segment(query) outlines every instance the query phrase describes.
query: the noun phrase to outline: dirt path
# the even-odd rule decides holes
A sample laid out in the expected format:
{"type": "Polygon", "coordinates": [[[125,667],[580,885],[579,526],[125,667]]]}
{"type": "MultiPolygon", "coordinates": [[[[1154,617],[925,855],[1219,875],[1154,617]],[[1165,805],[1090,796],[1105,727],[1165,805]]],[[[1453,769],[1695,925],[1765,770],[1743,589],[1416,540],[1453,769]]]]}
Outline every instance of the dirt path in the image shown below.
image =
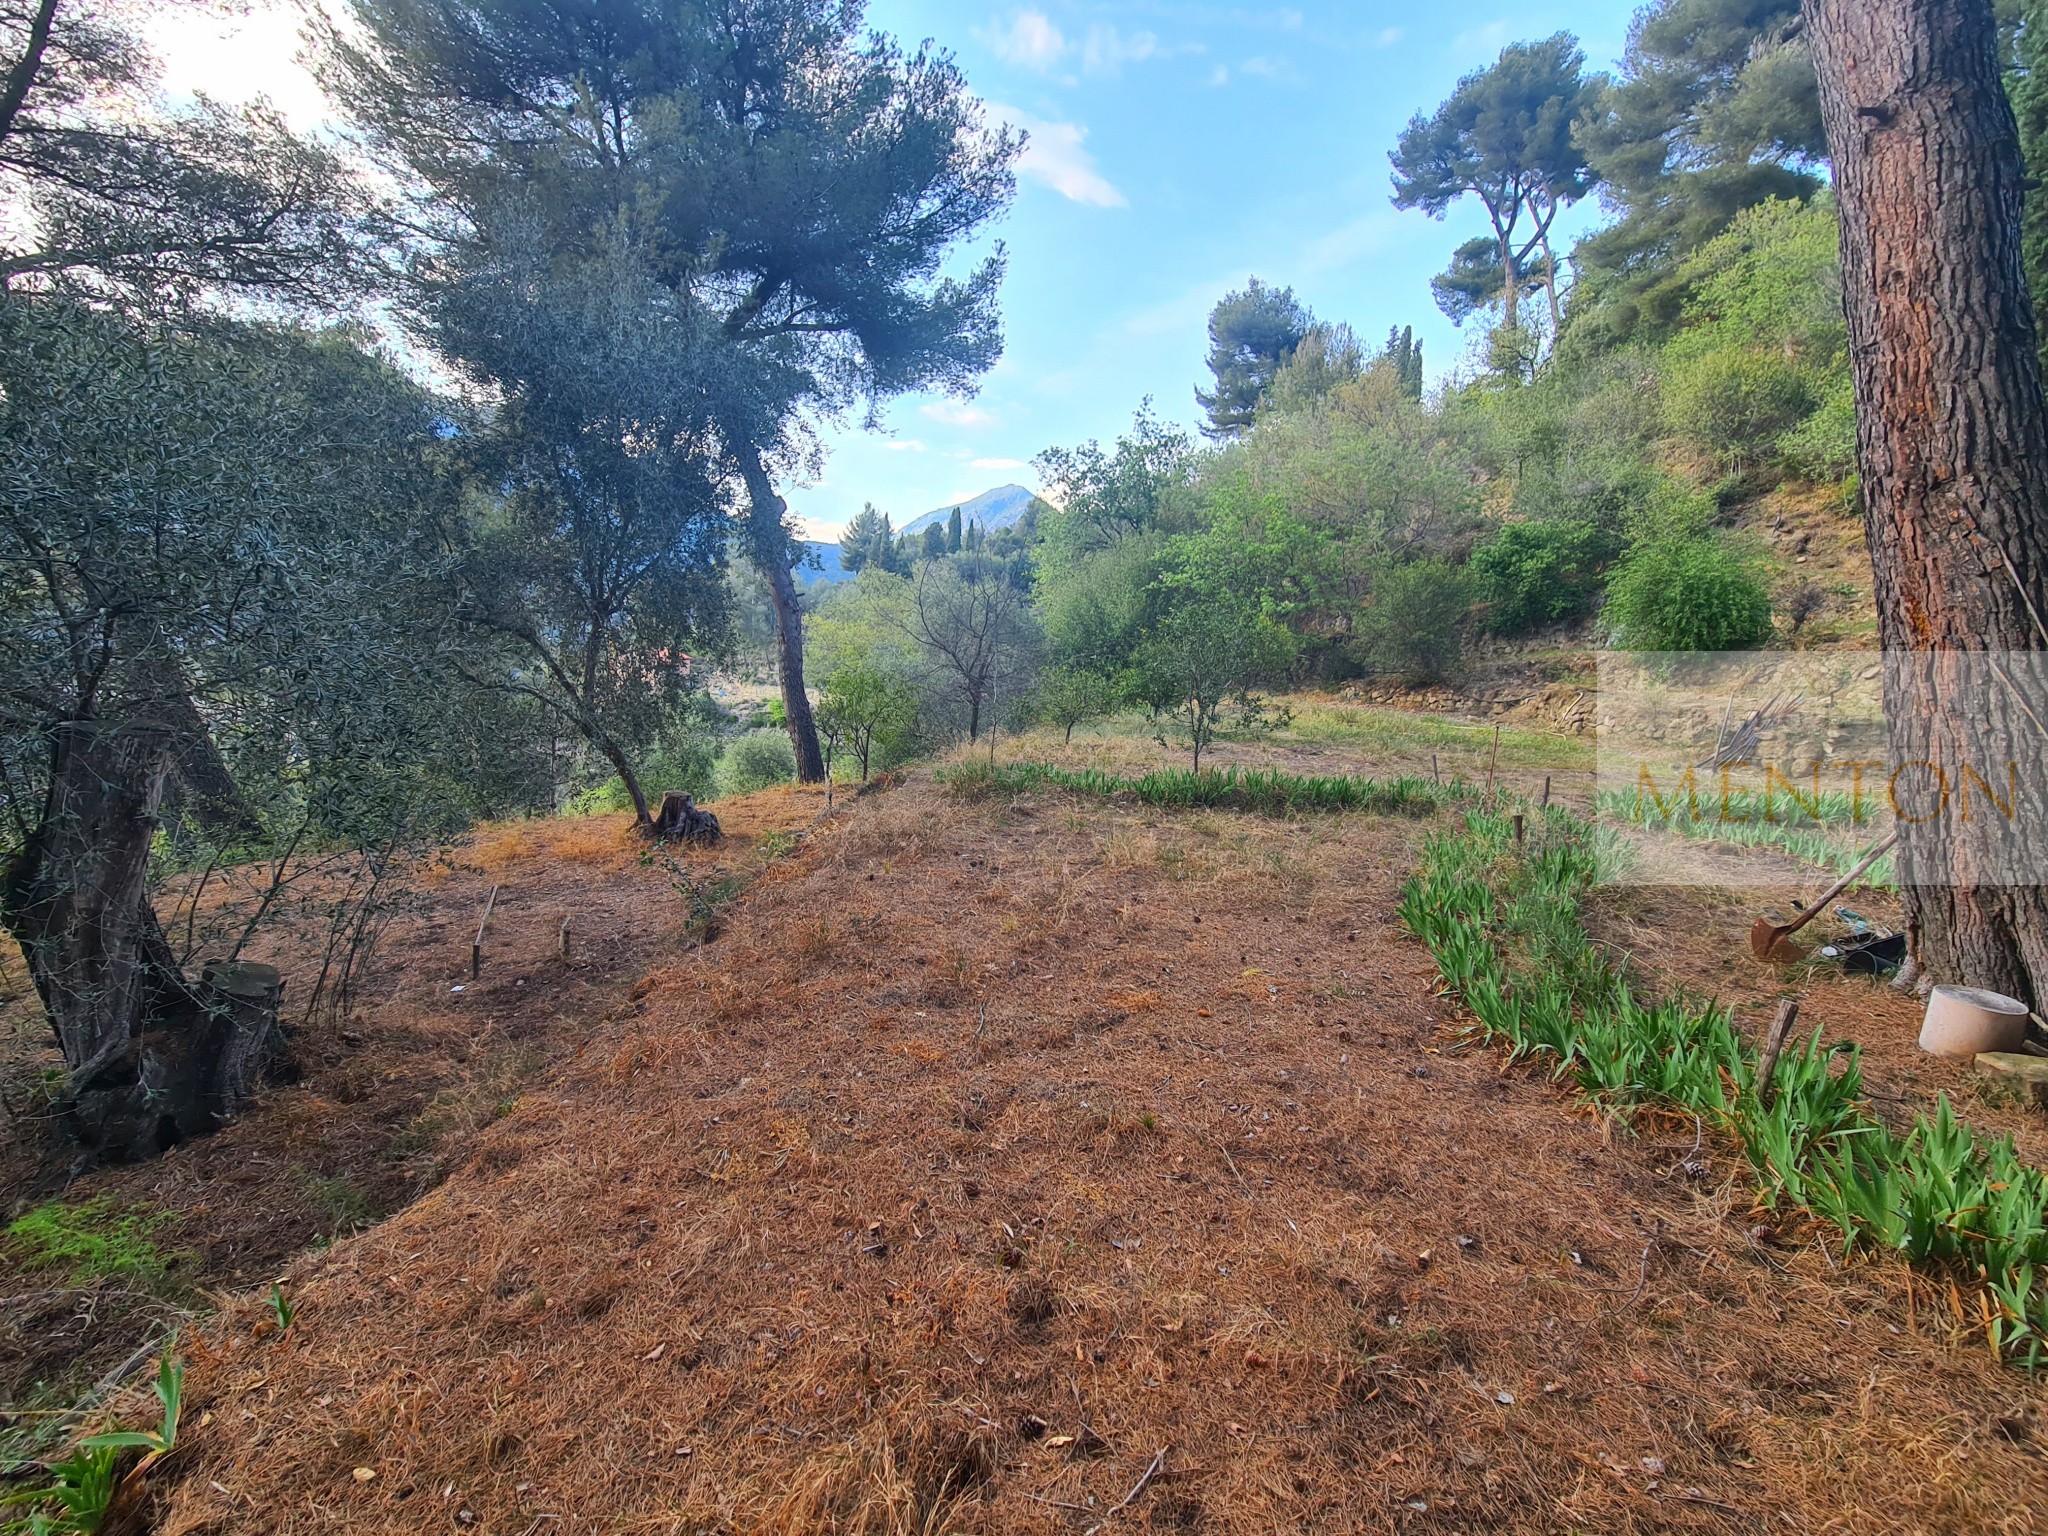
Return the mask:
{"type": "Polygon", "coordinates": [[[263,1336],[253,1297],[193,1360],[188,1443],[157,1529],[171,1533],[1199,1530],[2040,1530],[2047,1521],[2036,1391],[1979,1352],[1956,1348],[1890,1265],[1835,1270],[1815,1248],[1742,1215],[1733,1173],[1678,1124],[1630,1141],[1574,1117],[1546,1085],[1456,1046],[1424,955],[1390,915],[1415,827],[1360,818],[1291,825],[1053,800],[962,806],[918,785],[865,801],[757,885],[713,946],[648,976],[638,1007],[484,1136],[470,1164],[393,1221],[305,1263],[288,1283],[300,1317],[283,1341],[263,1336]]]}

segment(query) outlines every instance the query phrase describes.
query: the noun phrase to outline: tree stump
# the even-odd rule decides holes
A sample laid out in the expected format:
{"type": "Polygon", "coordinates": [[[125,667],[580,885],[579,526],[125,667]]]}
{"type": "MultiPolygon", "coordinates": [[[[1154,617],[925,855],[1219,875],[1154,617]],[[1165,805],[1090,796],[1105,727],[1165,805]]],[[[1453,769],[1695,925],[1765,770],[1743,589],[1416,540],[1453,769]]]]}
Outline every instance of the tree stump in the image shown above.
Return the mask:
{"type": "Polygon", "coordinates": [[[665,792],[653,823],[653,835],[656,839],[699,844],[711,844],[722,840],[722,831],[716,815],[695,806],[691,795],[678,791],[665,792]]]}

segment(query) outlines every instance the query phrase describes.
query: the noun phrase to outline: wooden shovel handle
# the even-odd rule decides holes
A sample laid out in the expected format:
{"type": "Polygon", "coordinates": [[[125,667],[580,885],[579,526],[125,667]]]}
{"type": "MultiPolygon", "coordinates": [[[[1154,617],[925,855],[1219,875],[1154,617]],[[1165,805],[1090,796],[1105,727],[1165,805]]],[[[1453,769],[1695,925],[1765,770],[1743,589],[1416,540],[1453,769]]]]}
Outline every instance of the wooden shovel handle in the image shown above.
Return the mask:
{"type": "Polygon", "coordinates": [[[1806,925],[1830,902],[1847,890],[1885,853],[1896,843],[1899,833],[1895,828],[1870,849],[1857,865],[1804,909],[1782,931],[1780,937],[1788,936],[1806,925]]]}

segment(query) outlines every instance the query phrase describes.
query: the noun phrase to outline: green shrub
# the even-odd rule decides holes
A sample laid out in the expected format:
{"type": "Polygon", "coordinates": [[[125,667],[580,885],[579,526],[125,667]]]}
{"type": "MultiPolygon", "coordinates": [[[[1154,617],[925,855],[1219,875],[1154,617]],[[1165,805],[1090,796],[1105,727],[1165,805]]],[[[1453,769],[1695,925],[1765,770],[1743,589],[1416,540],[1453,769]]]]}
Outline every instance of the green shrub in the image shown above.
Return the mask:
{"type": "Polygon", "coordinates": [[[1550,519],[1503,524],[1494,537],[1474,551],[1469,564],[1487,608],[1490,627],[1501,633],[1515,633],[1586,614],[1594,608],[1599,595],[1601,566],[1614,555],[1614,539],[1592,523],[1580,520],[1550,519]]]}
{"type": "Polygon", "coordinates": [[[1767,592],[1734,551],[1710,535],[1656,542],[1636,550],[1615,570],[1602,616],[1612,642],[1619,647],[1650,651],[1742,650],[1757,647],[1771,635],[1771,603],[1767,592]]]}
{"type": "Polygon", "coordinates": [[[658,801],[661,794],[674,790],[689,792],[695,799],[706,800],[715,796],[718,753],[715,741],[700,735],[664,735],[646,761],[641,772],[643,785],[651,801],[658,801]]]}
{"type": "Polygon", "coordinates": [[[1466,569],[1440,561],[1425,560],[1383,569],[1375,580],[1371,607],[1362,615],[1360,625],[1369,658],[1378,669],[1396,674],[1406,683],[1421,684],[1439,681],[1454,671],[1461,657],[1463,632],[1472,604],[1472,578],[1466,569]]]}
{"type": "Polygon", "coordinates": [[[1677,432],[1730,465],[1744,466],[1767,462],[1779,454],[1778,440],[1804,420],[1817,404],[1801,370],[1780,355],[1736,347],[1723,347],[1675,366],[1663,385],[1667,419],[1677,432]]]}
{"type": "Polygon", "coordinates": [[[739,737],[729,745],[717,765],[716,779],[719,792],[724,795],[744,794],[792,781],[797,776],[793,749],[786,737],[771,731],[755,731],[739,737]]]}
{"type": "Polygon", "coordinates": [[[102,1279],[119,1279],[146,1286],[165,1284],[173,1257],[159,1248],[150,1235],[174,1219],[167,1214],[123,1208],[104,1195],[73,1205],[53,1200],[33,1209],[7,1226],[5,1236],[23,1263],[30,1268],[65,1267],[69,1284],[86,1285],[102,1279]]]}
{"type": "Polygon", "coordinates": [[[1778,449],[1789,465],[1803,475],[1817,481],[1842,481],[1856,473],[1856,421],[1853,392],[1845,376],[1804,420],[1779,436],[1778,449]]]}

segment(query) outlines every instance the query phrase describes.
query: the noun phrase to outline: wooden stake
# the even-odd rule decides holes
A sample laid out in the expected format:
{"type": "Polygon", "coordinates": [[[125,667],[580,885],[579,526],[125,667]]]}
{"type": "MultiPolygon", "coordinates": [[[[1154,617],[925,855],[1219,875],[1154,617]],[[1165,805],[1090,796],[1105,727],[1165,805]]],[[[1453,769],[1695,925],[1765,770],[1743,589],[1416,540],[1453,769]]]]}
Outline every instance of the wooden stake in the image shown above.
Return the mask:
{"type": "Polygon", "coordinates": [[[1798,1016],[1800,1003],[1795,999],[1787,998],[1782,1000],[1768,1030],[1758,1067],[1757,1084],[1760,1105],[1768,1109],[1774,1090],[1773,1078],[1776,1066],[1798,1016]]]}
{"type": "Polygon", "coordinates": [[[1437,753],[1432,753],[1432,776],[1433,782],[1439,785],[1442,783],[1441,778],[1438,757],[1437,753]]]}
{"type": "Polygon", "coordinates": [[[1486,785],[1486,794],[1490,797],[1493,793],[1501,731],[1501,727],[1497,724],[1494,732],[1486,785]]]}
{"type": "Polygon", "coordinates": [[[1547,809],[1551,795],[1551,777],[1546,775],[1543,782],[1539,809],[1547,809]]]}
{"type": "Polygon", "coordinates": [[[483,939],[494,908],[499,887],[495,884],[491,890],[472,946],[471,967],[471,976],[473,981],[479,977],[481,964],[483,939]]]}
{"type": "Polygon", "coordinates": [[[571,928],[571,915],[563,915],[558,934],[558,958],[566,964],[571,958],[570,936],[571,928]]]}
{"type": "Polygon", "coordinates": [[[1517,811],[1512,817],[1515,841],[1518,850],[1524,847],[1526,834],[1525,814],[1517,811]]]}

